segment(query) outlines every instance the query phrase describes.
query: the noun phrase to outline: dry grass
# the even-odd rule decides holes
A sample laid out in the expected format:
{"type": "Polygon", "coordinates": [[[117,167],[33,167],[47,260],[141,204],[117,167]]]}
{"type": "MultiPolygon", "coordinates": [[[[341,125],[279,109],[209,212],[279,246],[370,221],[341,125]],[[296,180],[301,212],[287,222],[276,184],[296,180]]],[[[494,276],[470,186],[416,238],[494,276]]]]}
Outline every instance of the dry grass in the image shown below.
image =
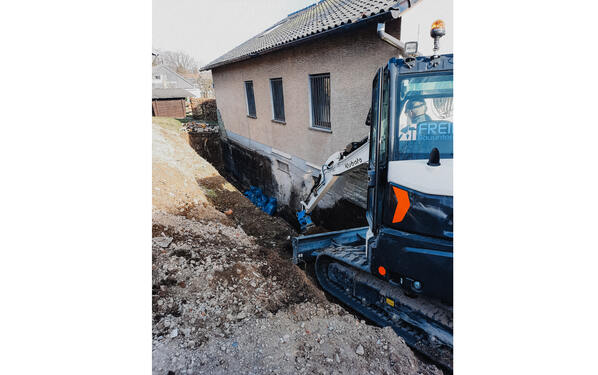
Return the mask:
{"type": "Polygon", "coordinates": [[[182,125],[181,122],[173,118],[165,117],[152,117],[152,123],[158,125],[163,128],[173,130],[180,130],[182,125]]]}

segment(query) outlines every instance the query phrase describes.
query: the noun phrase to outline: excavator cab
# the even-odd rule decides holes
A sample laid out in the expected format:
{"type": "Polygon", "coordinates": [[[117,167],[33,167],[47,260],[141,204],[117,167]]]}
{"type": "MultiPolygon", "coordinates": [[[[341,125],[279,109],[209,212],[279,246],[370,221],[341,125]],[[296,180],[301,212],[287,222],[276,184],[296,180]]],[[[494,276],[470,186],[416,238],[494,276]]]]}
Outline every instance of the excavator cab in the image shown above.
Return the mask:
{"type": "Polygon", "coordinates": [[[385,67],[379,69],[373,81],[372,92],[372,117],[370,133],[370,149],[368,171],[368,202],[366,215],[370,229],[367,250],[372,273],[415,294],[424,294],[440,298],[448,302],[452,301],[452,252],[453,210],[452,185],[453,129],[452,114],[453,92],[452,55],[418,57],[411,60],[391,59],[385,67]]]}

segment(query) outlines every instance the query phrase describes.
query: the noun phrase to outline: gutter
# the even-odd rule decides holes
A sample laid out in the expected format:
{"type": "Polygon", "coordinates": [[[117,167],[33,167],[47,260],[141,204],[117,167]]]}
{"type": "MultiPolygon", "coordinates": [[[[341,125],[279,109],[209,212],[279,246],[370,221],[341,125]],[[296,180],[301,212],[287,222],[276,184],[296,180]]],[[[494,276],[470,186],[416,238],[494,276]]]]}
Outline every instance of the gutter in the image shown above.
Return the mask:
{"type": "Polygon", "coordinates": [[[405,56],[405,44],[396,38],[389,34],[385,32],[385,23],[378,23],[377,28],[377,34],[379,38],[387,43],[392,46],[398,49],[400,54],[404,56],[405,56]]]}
{"type": "MultiPolygon", "coordinates": [[[[199,71],[204,71],[257,57],[269,53],[283,49],[292,47],[306,42],[333,35],[337,33],[355,29],[362,27],[374,22],[383,23],[392,19],[398,18],[400,14],[421,0],[402,0],[389,8],[386,12],[380,13],[360,19],[355,22],[347,23],[338,27],[319,32],[293,41],[258,52],[253,52],[233,59],[202,67],[199,71]]],[[[396,40],[397,38],[391,37],[396,40]]]]}

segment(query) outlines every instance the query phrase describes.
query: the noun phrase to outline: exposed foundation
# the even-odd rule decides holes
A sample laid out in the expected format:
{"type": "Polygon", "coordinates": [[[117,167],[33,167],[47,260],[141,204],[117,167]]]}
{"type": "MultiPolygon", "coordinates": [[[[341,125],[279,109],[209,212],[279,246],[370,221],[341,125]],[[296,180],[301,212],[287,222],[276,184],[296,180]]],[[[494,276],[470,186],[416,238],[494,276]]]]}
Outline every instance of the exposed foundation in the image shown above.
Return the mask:
{"type": "MultiPolygon", "coordinates": [[[[241,191],[247,190],[251,186],[259,186],[266,195],[277,197],[278,204],[277,215],[283,218],[297,229],[299,229],[295,214],[301,207],[300,201],[306,197],[313,185],[313,178],[319,174],[319,169],[300,159],[288,154],[231,134],[205,133],[189,133],[189,142],[196,152],[211,163],[219,172],[241,191]]],[[[368,225],[365,216],[366,194],[366,168],[364,166],[341,178],[320,202],[312,214],[313,223],[329,230],[335,230],[368,225]]]]}

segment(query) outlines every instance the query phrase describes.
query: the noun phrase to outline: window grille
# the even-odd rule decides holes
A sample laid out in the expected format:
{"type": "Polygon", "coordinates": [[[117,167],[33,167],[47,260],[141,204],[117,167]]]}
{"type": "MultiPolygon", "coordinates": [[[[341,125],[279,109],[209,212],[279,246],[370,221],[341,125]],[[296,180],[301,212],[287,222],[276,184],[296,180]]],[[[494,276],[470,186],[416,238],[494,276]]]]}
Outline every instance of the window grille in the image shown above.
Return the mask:
{"type": "Polygon", "coordinates": [[[310,84],[311,108],[311,113],[312,127],[327,129],[331,129],[330,114],[330,73],[323,74],[311,75],[309,76],[310,84]]]}
{"type": "Polygon", "coordinates": [[[256,111],[254,93],[253,86],[253,82],[251,81],[245,81],[246,100],[247,104],[247,115],[252,117],[256,117],[256,111]]]}
{"type": "Polygon", "coordinates": [[[270,80],[271,94],[273,117],[273,119],[277,121],[285,121],[284,104],[283,87],[282,82],[282,78],[275,78],[270,80]]]}

